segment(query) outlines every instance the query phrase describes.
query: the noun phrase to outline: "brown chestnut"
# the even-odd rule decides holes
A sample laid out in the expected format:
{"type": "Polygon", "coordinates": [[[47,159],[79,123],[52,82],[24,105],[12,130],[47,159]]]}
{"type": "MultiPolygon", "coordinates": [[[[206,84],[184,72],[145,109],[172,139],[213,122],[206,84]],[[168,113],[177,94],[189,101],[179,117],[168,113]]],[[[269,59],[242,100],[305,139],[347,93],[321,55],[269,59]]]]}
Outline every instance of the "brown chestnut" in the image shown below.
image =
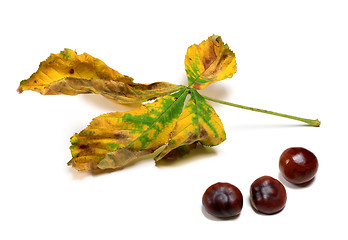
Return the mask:
{"type": "Polygon", "coordinates": [[[302,184],[307,182],[313,179],[318,169],[318,161],[315,155],[310,151],[304,148],[298,147],[293,147],[285,150],[281,155],[279,161],[279,168],[281,173],[286,180],[294,184],[302,184]]]}
{"type": "Polygon", "coordinates": [[[232,217],[238,215],[241,211],[243,204],[243,197],[239,189],[232,184],[219,182],[218,183],[211,185],[205,192],[202,199],[202,203],[205,208],[207,212],[216,217],[223,218],[227,218],[232,217]]]}
{"type": "Polygon", "coordinates": [[[286,191],[282,183],[275,179],[269,176],[262,176],[254,181],[251,185],[250,190],[250,198],[251,204],[255,210],[261,213],[268,214],[273,214],[278,212],[282,210],[286,204],[287,196],[286,191]]]}

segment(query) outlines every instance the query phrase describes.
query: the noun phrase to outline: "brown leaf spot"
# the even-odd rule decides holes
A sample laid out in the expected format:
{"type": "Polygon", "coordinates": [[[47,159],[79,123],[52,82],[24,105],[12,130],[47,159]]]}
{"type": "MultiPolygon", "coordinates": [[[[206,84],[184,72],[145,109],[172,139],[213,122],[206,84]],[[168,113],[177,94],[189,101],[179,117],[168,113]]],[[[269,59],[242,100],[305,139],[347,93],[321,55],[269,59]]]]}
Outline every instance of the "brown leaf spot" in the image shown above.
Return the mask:
{"type": "Polygon", "coordinates": [[[187,154],[192,150],[196,148],[198,144],[198,142],[197,141],[189,145],[184,145],[178,148],[174,149],[171,151],[160,160],[165,164],[170,164],[172,163],[179,158],[180,158],[187,154]]]}
{"type": "Polygon", "coordinates": [[[23,91],[22,87],[19,86],[17,90],[18,93],[22,93],[23,91]]]}
{"type": "Polygon", "coordinates": [[[214,50],[214,46],[215,45],[211,44],[204,55],[202,59],[202,63],[203,63],[205,69],[209,68],[210,65],[215,61],[217,57],[215,52],[214,50]]]}
{"type": "Polygon", "coordinates": [[[82,149],[86,149],[90,147],[86,144],[80,144],[79,143],[78,148],[82,149]]]}
{"type": "Polygon", "coordinates": [[[123,139],[128,137],[124,134],[122,133],[115,133],[114,135],[115,139],[123,139]]]}
{"type": "Polygon", "coordinates": [[[202,61],[204,61],[203,64],[205,69],[207,69],[210,65],[212,61],[212,59],[206,58],[202,61]]]}
{"type": "Polygon", "coordinates": [[[185,141],[184,144],[190,144],[196,141],[197,141],[198,137],[198,134],[196,133],[194,133],[188,137],[185,141]]]}
{"type": "Polygon", "coordinates": [[[70,69],[69,72],[70,74],[74,74],[74,69],[70,69]]]}
{"type": "Polygon", "coordinates": [[[158,97],[154,97],[147,99],[147,101],[151,101],[156,99],[158,97]]]}
{"type": "Polygon", "coordinates": [[[159,85],[160,87],[160,83],[155,82],[157,83],[152,83],[147,85],[148,90],[156,89],[159,85]]]}
{"type": "Polygon", "coordinates": [[[204,139],[209,137],[208,134],[208,133],[204,127],[200,124],[199,125],[199,131],[200,139],[204,139]]]}
{"type": "Polygon", "coordinates": [[[174,100],[177,101],[179,99],[176,97],[174,97],[174,100]]]}
{"type": "Polygon", "coordinates": [[[194,98],[193,103],[195,106],[196,104],[196,100],[194,98]]]}
{"type": "Polygon", "coordinates": [[[119,86],[119,91],[122,92],[126,91],[125,90],[125,87],[122,85],[119,86]]]}

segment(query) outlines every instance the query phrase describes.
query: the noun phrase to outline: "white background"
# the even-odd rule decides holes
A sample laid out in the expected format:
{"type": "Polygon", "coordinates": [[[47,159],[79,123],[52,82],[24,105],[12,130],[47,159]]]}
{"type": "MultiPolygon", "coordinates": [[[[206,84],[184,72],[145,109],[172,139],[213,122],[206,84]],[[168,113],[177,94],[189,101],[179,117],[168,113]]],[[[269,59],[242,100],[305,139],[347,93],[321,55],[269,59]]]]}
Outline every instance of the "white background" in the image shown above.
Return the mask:
{"type": "Polygon", "coordinates": [[[348,18],[346,1],[183,1],[31,1],[2,1],[0,5],[1,39],[1,110],[0,239],[319,239],[347,239],[347,160],[348,41],[347,28],[348,18]],[[196,151],[172,165],[156,166],[151,158],[120,171],[97,175],[77,171],[65,165],[70,159],[69,138],[86,127],[93,117],[112,111],[125,111],[132,108],[115,104],[97,95],[68,96],[43,96],[34,92],[25,92],[19,95],[16,91],[20,81],[29,77],[50,54],[70,47],[80,53],[86,52],[102,60],[109,66],[141,83],[164,81],[185,85],[184,57],[188,46],[200,42],[213,34],[221,35],[236,55],[238,69],[234,77],[209,86],[202,94],[236,103],[313,119],[319,118],[322,123],[320,128],[308,127],[299,122],[212,103],[224,124],[228,139],[217,147],[203,151],[196,151]],[[315,153],[319,160],[319,169],[315,180],[306,187],[297,187],[289,184],[279,177],[278,160],[283,150],[294,146],[304,147],[315,153]],[[202,210],[201,199],[206,188],[217,181],[229,182],[237,186],[244,196],[244,207],[239,217],[232,220],[222,221],[211,217],[202,210]],[[249,185],[261,175],[270,175],[281,180],[287,188],[288,201],[284,210],[278,214],[270,216],[254,213],[249,202],[249,185]]]}

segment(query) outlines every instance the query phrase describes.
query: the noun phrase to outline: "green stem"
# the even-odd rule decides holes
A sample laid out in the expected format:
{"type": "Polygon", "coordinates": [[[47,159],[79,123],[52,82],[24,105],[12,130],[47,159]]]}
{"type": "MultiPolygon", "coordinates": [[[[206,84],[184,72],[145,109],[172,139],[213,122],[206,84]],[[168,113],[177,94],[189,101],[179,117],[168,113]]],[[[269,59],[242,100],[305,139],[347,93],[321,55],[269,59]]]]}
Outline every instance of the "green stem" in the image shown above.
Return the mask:
{"type": "Polygon", "coordinates": [[[291,119],[303,122],[315,127],[319,127],[321,122],[317,119],[315,120],[302,118],[280,113],[260,109],[256,108],[249,107],[241,105],[228,102],[216,99],[206,96],[202,95],[205,99],[222,104],[223,104],[235,107],[249,110],[253,111],[258,112],[269,114],[282,117],[291,119]]]}

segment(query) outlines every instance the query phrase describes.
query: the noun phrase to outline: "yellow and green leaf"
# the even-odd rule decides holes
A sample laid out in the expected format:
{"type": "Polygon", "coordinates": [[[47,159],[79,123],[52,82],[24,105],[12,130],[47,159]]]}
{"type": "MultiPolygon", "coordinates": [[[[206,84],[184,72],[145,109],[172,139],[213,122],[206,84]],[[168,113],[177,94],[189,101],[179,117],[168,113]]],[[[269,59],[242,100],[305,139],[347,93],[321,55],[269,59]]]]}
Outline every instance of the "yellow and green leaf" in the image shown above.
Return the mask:
{"type": "Polygon", "coordinates": [[[199,142],[203,145],[208,146],[216,146],[225,140],[226,136],[222,122],[210,104],[195,90],[191,88],[191,97],[178,120],[172,134],[170,141],[166,147],[154,160],[158,161],[164,158],[167,154],[171,154],[175,151],[183,152],[187,149],[190,150],[193,146],[194,143],[199,142]]]}
{"type": "Polygon", "coordinates": [[[80,170],[115,169],[122,168],[138,159],[138,158],[151,153],[168,142],[172,131],[182,111],[188,90],[182,90],[178,92],[161,98],[152,103],[146,104],[139,108],[123,113],[118,112],[105,114],[93,119],[89,126],[78,134],[75,134],[71,139],[71,152],[73,157],[69,164],[80,170]]]}
{"type": "Polygon", "coordinates": [[[26,90],[36,91],[44,95],[56,95],[60,94],[73,95],[90,93],[99,94],[123,104],[143,102],[158,98],[157,100],[130,111],[104,114],[93,119],[87,128],[71,137],[71,149],[72,159],[67,163],[79,170],[87,171],[122,168],[157,150],[163,149],[154,160],[171,159],[182,156],[200,144],[207,146],[214,146],[219,144],[227,138],[220,119],[210,104],[196,90],[203,89],[210,84],[233,76],[236,71],[236,62],[234,53],[229,49],[228,45],[222,42],[221,37],[214,35],[198,45],[193,45],[188,48],[185,58],[185,69],[187,74],[189,86],[176,85],[165,82],[157,82],[150,84],[144,84],[134,83],[132,78],[122,74],[108,67],[104,62],[85,53],[78,56],[74,50],[66,49],[58,54],[51,54],[49,58],[41,63],[38,69],[29,79],[21,81],[18,91],[20,93],[26,90]],[[191,97],[184,108],[186,98],[190,92],[191,97]]]}
{"type": "Polygon", "coordinates": [[[88,79],[102,79],[113,80],[128,83],[132,83],[133,79],[127,76],[125,76],[107,66],[104,62],[85,53],[79,55],[74,51],[67,48],[57,54],[51,54],[45,61],[41,62],[37,71],[28,79],[21,82],[18,91],[31,90],[40,92],[52,83],[66,77],[70,77],[88,79]]]}
{"type": "Polygon", "coordinates": [[[185,58],[185,69],[187,74],[189,87],[191,87],[198,90],[203,89],[210,84],[227,78],[231,78],[236,71],[236,63],[235,54],[229,49],[228,45],[223,42],[220,36],[214,35],[202,42],[198,45],[194,44],[188,48],[185,58]]]}
{"type": "Polygon", "coordinates": [[[142,84],[134,83],[132,78],[121,74],[107,66],[104,62],[85,53],[78,55],[74,50],[66,49],[58,54],[51,54],[47,60],[41,62],[37,71],[29,79],[21,81],[18,91],[20,93],[26,90],[32,90],[40,93],[44,95],[59,95],[57,94],[74,95],[88,93],[100,94],[119,103],[123,104],[140,102],[144,102],[152,99],[170,94],[183,88],[177,85],[164,82],[158,82],[150,84],[142,84]]]}

